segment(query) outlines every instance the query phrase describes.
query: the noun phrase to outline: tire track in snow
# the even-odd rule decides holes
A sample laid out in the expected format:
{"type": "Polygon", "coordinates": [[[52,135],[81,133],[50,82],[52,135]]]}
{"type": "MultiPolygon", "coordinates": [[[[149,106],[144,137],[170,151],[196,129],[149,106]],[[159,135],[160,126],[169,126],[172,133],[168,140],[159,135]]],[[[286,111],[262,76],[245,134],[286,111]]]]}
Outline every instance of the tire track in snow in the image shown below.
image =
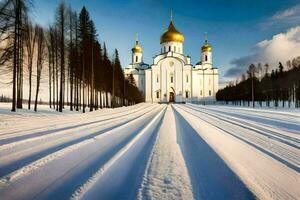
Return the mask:
{"type": "MultiPolygon", "coordinates": [[[[247,137],[244,136],[234,132],[229,131],[217,124],[211,122],[203,117],[201,117],[189,111],[182,107],[177,107],[194,116],[217,128],[230,135],[242,141],[260,151],[265,154],[282,163],[283,164],[299,173],[300,171],[299,165],[297,164],[299,161],[299,157],[297,153],[292,159],[292,162],[289,158],[289,154],[291,154],[288,152],[284,154],[278,155],[279,152],[275,153],[271,151],[274,150],[276,146],[275,147],[274,143],[272,148],[273,149],[269,149],[269,145],[264,147],[257,144],[258,140],[257,141],[253,141],[247,137]]],[[[284,149],[285,151],[289,151],[288,149],[284,149]]],[[[280,150],[282,147],[279,146],[280,150]]],[[[255,137],[253,134],[251,135],[255,137]]]]}
{"type": "Polygon", "coordinates": [[[158,133],[158,137],[150,159],[149,159],[147,168],[145,172],[144,179],[141,187],[139,190],[139,194],[138,199],[194,199],[190,178],[188,174],[187,168],[180,148],[178,144],[178,139],[176,136],[177,131],[175,123],[175,118],[171,106],[168,106],[167,110],[164,117],[163,121],[158,133]]]}
{"type": "MultiPolygon", "coordinates": [[[[65,149],[69,148],[74,150],[75,148],[71,146],[80,147],[80,144],[85,144],[85,141],[89,141],[101,134],[108,132],[112,129],[114,129],[136,119],[137,119],[150,112],[153,107],[149,107],[151,108],[146,108],[140,111],[135,113],[137,116],[128,116],[123,119],[118,119],[110,120],[110,123],[97,125],[89,128],[91,129],[91,133],[83,134],[78,133],[75,138],[71,133],[67,132],[59,133],[55,133],[52,135],[55,139],[53,144],[53,141],[46,141],[42,143],[37,146],[33,146],[26,149],[26,152],[34,152],[33,155],[29,154],[26,157],[17,159],[5,165],[2,164],[6,160],[10,160],[17,156],[13,154],[6,155],[6,157],[1,157],[0,162],[2,159],[2,163],[0,166],[1,171],[0,175],[6,175],[7,173],[11,173],[15,170],[21,166],[23,170],[28,171],[26,170],[34,168],[31,164],[27,164],[32,167],[26,167],[24,169],[23,165],[33,161],[38,160],[32,164],[34,166],[38,166],[44,162],[39,162],[39,160],[43,160],[43,156],[47,156],[45,160],[50,160],[53,158],[52,154],[56,155],[60,155],[65,149]],[[62,139],[56,138],[63,133],[67,138],[60,138],[62,139]],[[32,151],[36,148],[39,148],[40,146],[44,148],[39,151],[32,151]],[[99,129],[98,126],[103,127],[102,130],[94,131],[94,129],[99,129]],[[32,156],[38,153],[41,156],[32,156]],[[48,142],[50,146],[45,146],[48,142]],[[34,157],[31,160],[29,156],[34,157]],[[63,139],[62,143],[59,142],[63,139]],[[70,141],[67,141],[68,138],[70,141]]],[[[4,182],[10,179],[8,175],[1,180],[4,182]]],[[[82,131],[86,129],[85,126],[82,130],[81,127],[78,131],[82,131]]],[[[24,154],[24,151],[19,152],[24,154]]]]}
{"type": "Polygon", "coordinates": [[[107,132],[106,133],[93,138],[94,141],[62,154],[41,167],[34,170],[26,176],[20,177],[4,187],[5,188],[0,189],[0,195],[5,199],[13,198],[14,199],[54,199],[61,198],[66,199],[69,191],[75,185],[81,183],[83,177],[85,177],[90,174],[93,169],[105,160],[111,158],[110,154],[114,155],[118,151],[125,145],[132,140],[137,133],[134,132],[147,124],[148,120],[152,119],[162,108],[161,106],[157,106],[151,112],[138,118],[133,120],[128,123],[107,132]],[[44,172],[49,173],[45,176],[43,176],[44,172]],[[81,155],[79,158],[76,154],[81,155]]]}
{"type": "MultiPolygon", "coordinates": [[[[101,187],[97,187],[96,186],[97,182],[106,173],[114,166],[112,165],[117,165],[119,160],[129,152],[131,148],[135,145],[141,140],[143,136],[147,134],[151,134],[155,128],[159,123],[163,116],[165,109],[163,109],[139,132],[134,138],[115,154],[113,157],[94,173],[94,175],[90,177],[87,181],[72,194],[71,198],[72,200],[84,198],[91,199],[87,197],[84,196],[90,196],[96,199],[100,197],[101,195],[101,191],[96,192],[100,193],[96,196],[93,194],[89,194],[89,193],[92,189],[96,187],[97,190],[101,187]]],[[[95,193],[95,190],[91,191],[95,193]]],[[[114,172],[109,172],[112,173],[114,172]]]]}
{"type": "Polygon", "coordinates": [[[299,173],[293,170],[282,163],[263,153],[237,138],[233,137],[217,127],[212,123],[206,122],[204,118],[200,118],[187,111],[179,108],[181,106],[176,106],[176,110],[181,114],[205,141],[208,144],[217,152],[231,168],[255,194],[258,199],[297,199],[300,195],[299,187],[300,181],[299,173]]]}
{"type": "MultiPolygon", "coordinates": [[[[194,106],[187,105],[187,107],[196,111],[199,112],[209,115],[223,121],[225,121],[241,127],[244,128],[251,130],[255,132],[263,135],[272,139],[277,140],[281,142],[296,148],[300,150],[300,140],[294,137],[289,136],[286,134],[279,133],[279,131],[273,131],[265,128],[261,125],[256,125],[258,124],[247,122],[250,120],[244,120],[236,118],[238,117],[233,117],[228,114],[221,114],[217,112],[206,109],[204,109],[214,113],[210,113],[200,110],[203,108],[194,108],[194,106]],[[221,117],[219,116],[223,116],[223,118],[221,117]],[[218,113],[218,115],[216,114],[215,113],[218,113]],[[232,119],[230,120],[227,119],[232,119]]],[[[299,135],[299,133],[289,132],[291,134],[299,135]]],[[[272,129],[274,129],[273,126],[272,129]]]]}
{"type": "Polygon", "coordinates": [[[38,135],[36,137],[30,138],[26,138],[22,140],[6,144],[0,146],[0,151],[1,153],[5,150],[13,148],[15,149],[17,145],[24,145],[24,144],[49,138],[53,138],[53,136],[64,135],[66,135],[75,131],[90,129],[99,126],[99,122],[102,126],[102,123],[108,123],[114,120],[115,120],[126,117],[135,115],[141,112],[152,110],[148,107],[145,107],[139,110],[134,110],[133,112],[122,114],[118,116],[111,117],[107,119],[99,120],[96,124],[96,122],[84,124],[81,127],[81,124],[77,125],[74,127],[70,129],[64,130],[66,129],[54,131],[53,133],[38,135]]]}
{"type": "Polygon", "coordinates": [[[55,152],[48,155],[34,162],[19,169],[0,179],[0,184],[3,186],[17,180],[18,179],[35,171],[44,166],[50,162],[76,150],[95,141],[95,140],[100,139],[107,136],[111,132],[116,131],[120,129],[126,128],[130,123],[134,123],[135,120],[139,118],[144,115],[141,115],[136,118],[134,118],[126,123],[118,126],[114,127],[108,131],[104,132],[101,134],[100,132],[96,135],[91,138],[84,140],[81,142],[68,146],[67,147],[55,152]]]}
{"type": "Polygon", "coordinates": [[[194,195],[196,199],[228,199],[235,200],[246,199],[250,200],[255,198],[253,194],[235,173],[211,147],[200,136],[191,125],[177,110],[177,105],[174,111],[177,131],[177,136],[179,143],[191,180],[194,195]]]}
{"type": "MultiPolygon", "coordinates": [[[[0,138],[2,139],[8,137],[22,136],[23,135],[30,134],[34,131],[41,131],[49,129],[49,120],[50,122],[50,127],[56,128],[57,127],[64,127],[68,124],[70,125],[74,124],[74,120],[75,122],[82,121],[83,117],[85,121],[94,120],[98,118],[101,118],[117,114],[126,112],[132,110],[137,110],[143,107],[145,107],[148,105],[142,104],[131,106],[131,108],[127,107],[122,107],[120,108],[99,110],[95,112],[88,112],[84,114],[76,112],[72,113],[68,113],[64,115],[52,116],[45,116],[34,117],[30,117],[30,126],[35,128],[28,128],[27,125],[28,121],[22,116],[21,120],[11,129],[11,128],[0,133],[0,138]]],[[[16,116],[17,119],[20,116],[16,116]]],[[[14,123],[15,120],[10,123],[14,123]]]]}
{"type": "Polygon", "coordinates": [[[258,112],[254,112],[246,113],[248,112],[243,113],[237,112],[232,112],[232,110],[229,111],[219,110],[212,108],[205,107],[189,104],[188,105],[196,108],[204,110],[223,115],[226,115],[227,117],[231,117],[235,116],[235,118],[238,118],[243,121],[242,119],[256,123],[262,123],[263,125],[264,126],[272,128],[278,128],[278,125],[282,125],[279,127],[289,132],[289,134],[293,134],[295,137],[299,136],[299,132],[298,132],[300,125],[299,127],[300,120],[296,120],[299,116],[295,115],[290,116],[287,120],[287,118],[277,118],[271,117],[267,115],[253,115],[253,113],[257,113],[258,112]],[[294,120],[290,120],[292,116],[296,119],[294,120]],[[264,119],[268,119],[268,120],[264,122],[261,120],[266,120],[264,119]]]}
{"type": "MultiPolygon", "coordinates": [[[[23,134],[19,136],[6,138],[4,139],[0,139],[0,151],[3,149],[15,146],[16,145],[24,143],[26,141],[30,140],[34,140],[34,138],[38,138],[45,135],[45,136],[56,132],[63,131],[71,130],[77,128],[82,128],[85,126],[87,126],[107,121],[120,117],[126,116],[134,113],[142,109],[139,109],[141,108],[137,109],[133,109],[128,112],[123,113],[123,112],[110,115],[108,115],[107,114],[108,118],[100,119],[101,120],[94,119],[90,122],[85,122],[73,124],[69,126],[64,125],[63,127],[51,129],[52,130],[44,130],[27,134],[23,134]]],[[[104,116],[98,117],[96,118],[102,118],[107,116],[105,115],[104,116]]],[[[144,110],[148,107],[143,107],[144,110]]]]}

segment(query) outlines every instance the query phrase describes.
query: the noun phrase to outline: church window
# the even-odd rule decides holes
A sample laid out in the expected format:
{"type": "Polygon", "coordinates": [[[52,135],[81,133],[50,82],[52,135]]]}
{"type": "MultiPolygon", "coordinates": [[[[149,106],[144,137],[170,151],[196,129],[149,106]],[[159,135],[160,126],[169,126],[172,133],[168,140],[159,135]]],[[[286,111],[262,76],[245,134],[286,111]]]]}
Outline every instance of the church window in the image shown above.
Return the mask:
{"type": "Polygon", "coordinates": [[[209,90],[209,96],[211,96],[211,90],[209,90]]]}
{"type": "Polygon", "coordinates": [[[173,83],[173,76],[171,76],[171,83],[173,83]]]}
{"type": "Polygon", "coordinates": [[[186,98],[189,98],[189,92],[187,90],[185,93],[186,98]]]}
{"type": "Polygon", "coordinates": [[[156,94],[156,98],[159,98],[159,91],[157,91],[156,94]]]}
{"type": "Polygon", "coordinates": [[[187,74],[186,77],[186,83],[190,82],[189,81],[188,78],[189,78],[187,74]]]}
{"type": "Polygon", "coordinates": [[[169,51],[171,51],[171,46],[169,46],[169,51]]]}
{"type": "Polygon", "coordinates": [[[135,59],[136,61],[134,62],[138,62],[138,56],[136,56],[135,59]]]}
{"type": "Polygon", "coordinates": [[[202,90],[200,90],[200,96],[202,96],[202,90]]]}
{"type": "Polygon", "coordinates": [[[205,55],[205,61],[209,60],[208,59],[207,55],[205,55]]]}

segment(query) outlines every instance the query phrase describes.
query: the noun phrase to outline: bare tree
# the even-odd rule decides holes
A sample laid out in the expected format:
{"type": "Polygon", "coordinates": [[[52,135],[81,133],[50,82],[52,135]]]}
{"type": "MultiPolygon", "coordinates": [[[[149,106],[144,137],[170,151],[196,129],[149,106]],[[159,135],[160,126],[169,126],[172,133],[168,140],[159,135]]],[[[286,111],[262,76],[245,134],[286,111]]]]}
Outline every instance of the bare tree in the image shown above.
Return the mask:
{"type": "Polygon", "coordinates": [[[2,0],[4,1],[0,1],[0,64],[1,68],[3,66],[10,61],[13,57],[13,34],[11,34],[12,30],[14,26],[14,11],[15,11],[12,0],[2,0]]]}
{"type": "Polygon", "coordinates": [[[269,70],[269,64],[267,62],[265,65],[265,76],[268,76],[269,70]]]}
{"type": "Polygon", "coordinates": [[[252,100],[252,107],[255,107],[254,94],[254,80],[255,76],[256,68],[254,64],[251,64],[249,67],[248,71],[247,72],[249,76],[250,79],[251,77],[251,93],[252,95],[251,94],[252,100]]]}
{"type": "Polygon", "coordinates": [[[37,107],[39,90],[40,86],[41,74],[45,58],[45,46],[46,46],[45,42],[44,31],[42,27],[36,26],[35,31],[37,35],[37,65],[36,63],[37,71],[37,76],[36,89],[35,102],[34,111],[37,111],[37,107]]]}
{"type": "Polygon", "coordinates": [[[24,40],[27,52],[28,71],[29,90],[28,99],[28,109],[32,108],[31,107],[31,100],[32,82],[32,71],[33,59],[35,50],[36,38],[35,29],[32,24],[27,18],[25,22],[24,31],[24,40]]]}
{"type": "Polygon", "coordinates": [[[59,6],[58,10],[57,11],[57,17],[56,22],[57,20],[57,26],[59,34],[59,39],[60,59],[60,84],[59,103],[59,112],[62,112],[63,108],[64,96],[64,91],[65,71],[65,40],[66,18],[66,14],[65,5],[63,1],[59,6]]]}
{"type": "Polygon", "coordinates": [[[52,78],[52,72],[53,56],[52,46],[54,46],[51,44],[52,40],[51,26],[47,32],[46,42],[47,46],[48,58],[48,76],[49,92],[49,105],[51,109],[52,107],[52,80],[51,82],[52,78]]]}

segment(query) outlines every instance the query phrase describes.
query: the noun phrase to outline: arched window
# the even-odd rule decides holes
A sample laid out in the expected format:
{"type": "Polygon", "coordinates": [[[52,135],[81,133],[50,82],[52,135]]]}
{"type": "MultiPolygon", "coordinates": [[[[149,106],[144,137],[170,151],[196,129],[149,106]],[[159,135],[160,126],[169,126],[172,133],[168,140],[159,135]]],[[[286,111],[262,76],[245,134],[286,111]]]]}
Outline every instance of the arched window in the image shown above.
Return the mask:
{"type": "Polygon", "coordinates": [[[159,83],[159,75],[157,75],[156,78],[156,82],[159,83]]]}
{"type": "Polygon", "coordinates": [[[200,90],[200,96],[202,96],[202,90],[200,90]]]}
{"type": "Polygon", "coordinates": [[[205,61],[209,60],[208,59],[207,55],[205,55],[205,61]]]}
{"type": "Polygon", "coordinates": [[[209,96],[211,96],[211,90],[209,90],[209,96]]]}
{"type": "Polygon", "coordinates": [[[159,91],[157,91],[156,93],[156,97],[158,100],[159,96],[159,91]]]}
{"type": "Polygon", "coordinates": [[[171,51],[171,46],[169,46],[169,51],[171,51]]]}
{"type": "Polygon", "coordinates": [[[190,82],[189,81],[189,77],[190,76],[186,75],[186,83],[190,82]]]}
{"type": "Polygon", "coordinates": [[[171,75],[170,80],[171,78],[170,82],[173,83],[173,75],[171,75]]]}
{"type": "Polygon", "coordinates": [[[187,90],[185,93],[186,98],[189,98],[189,92],[187,90]]]}
{"type": "Polygon", "coordinates": [[[138,56],[136,56],[136,61],[134,62],[138,62],[138,56]]]}

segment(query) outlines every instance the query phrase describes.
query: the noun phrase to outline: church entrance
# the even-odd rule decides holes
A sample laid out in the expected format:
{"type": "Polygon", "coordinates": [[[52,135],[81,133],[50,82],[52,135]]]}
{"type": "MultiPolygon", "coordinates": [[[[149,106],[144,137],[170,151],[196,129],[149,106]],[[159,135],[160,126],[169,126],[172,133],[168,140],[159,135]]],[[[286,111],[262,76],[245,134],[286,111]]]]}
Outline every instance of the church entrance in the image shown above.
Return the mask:
{"type": "Polygon", "coordinates": [[[175,97],[174,92],[170,92],[169,97],[169,102],[175,102],[175,97]]]}

